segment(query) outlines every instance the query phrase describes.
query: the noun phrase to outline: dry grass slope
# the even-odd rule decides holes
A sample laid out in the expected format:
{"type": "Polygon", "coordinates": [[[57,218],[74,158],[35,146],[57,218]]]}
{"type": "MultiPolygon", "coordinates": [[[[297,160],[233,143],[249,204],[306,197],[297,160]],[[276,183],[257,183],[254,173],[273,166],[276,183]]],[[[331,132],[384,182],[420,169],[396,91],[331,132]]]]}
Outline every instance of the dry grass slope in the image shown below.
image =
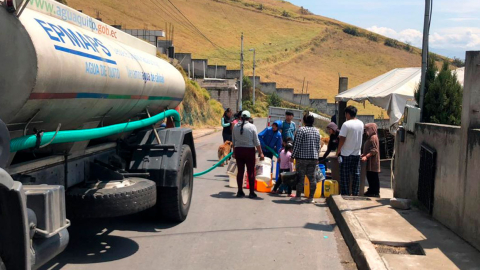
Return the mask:
{"type": "MultiPolygon", "coordinates": [[[[327,98],[331,103],[338,90],[338,75],[349,77],[349,88],[353,87],[394,68],[421,66],[421,60],[418,48],[409,53],[405,50],[384,46],[384,37],[378,35],[378,42],[344,33],[343,29],[350,25],[325,17],[314,15],[302,15],[299,7],[285,1],[275,0],[170,0],[212,43],[208,41],[195,31],[168,0],[121,1],[107,0],[68,0],[69,5],[94,17],[98,9],[104,22],[112,24],[121,24],[129,28],[163,29],[167,21],[175,25],[174,43],[177,52],[192,52],[194,58],[208,58],[210,64],[226,65],[230,68],[239,68],[240,35],[244,31],[246,52],[245,57],[246,76],[251,73],[252,56],[248,49],[255,48],[257,52],[258,75],[262,76],[262,81],[276,81],[278,87],[293,87],[300,92],[304,76],[310,83],[308,91],[312,98],[327,98]]],[[[367,103],[365,109],[359,105],[361,113],[379,115],[382,110],[367,103]]],[[[368,34],[366,30],[358,29],[363,33],[368,34]]]]}

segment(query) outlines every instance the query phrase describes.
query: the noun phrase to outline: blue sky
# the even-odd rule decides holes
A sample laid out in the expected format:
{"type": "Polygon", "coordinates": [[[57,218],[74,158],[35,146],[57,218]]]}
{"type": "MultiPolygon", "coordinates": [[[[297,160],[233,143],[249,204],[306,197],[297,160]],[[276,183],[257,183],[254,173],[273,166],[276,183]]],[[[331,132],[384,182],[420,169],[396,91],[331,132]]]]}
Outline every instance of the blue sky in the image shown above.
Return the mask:
{"type": "MultiPolygon", "coordinates": [[[[425,1],[418,0],[318,0],[289,0],[294,4],[308,9],[316,14],[336,19],[393,38],[410,43],[415,46],[421,47],[422,39],[425,1]]],[[[467,50],[480,50],[480,0],[433,0],[433,14],[430,33],[430,50],[446,56],[464,58],[467,50]]]]}

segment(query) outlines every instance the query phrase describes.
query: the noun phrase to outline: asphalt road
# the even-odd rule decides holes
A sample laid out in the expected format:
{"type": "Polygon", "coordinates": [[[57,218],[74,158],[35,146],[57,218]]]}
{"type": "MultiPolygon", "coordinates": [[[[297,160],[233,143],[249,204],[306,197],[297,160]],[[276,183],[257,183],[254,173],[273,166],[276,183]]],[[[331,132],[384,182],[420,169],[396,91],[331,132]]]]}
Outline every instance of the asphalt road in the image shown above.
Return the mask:
{"type": "MultiPolygon", "coordinates": [[[[229,188],[225,168],[220,168],[194,180],[193,202],[187,220],[180,224],[171,224],[151,221],[141,214],[111,219],[76,221],[69,229],[71,239],[66,251],[48,263],[41,269],[113,269],[117,270],[146,269],[321,269],[356,269],[343,240],[327,207],[323,200],[314,205],[291,203],[286,196],[274,196],[259,193],[259,200],[253,200],[246,198],[238,199],[234,197],[236,189],[229,188]]],[[[195,140],[199,164],[196,172],[202,171],[213,165],[217,160],[217,148],[222,141],[220,132],[195,140]]],[[[265,126],[265,119],[255,119],[260,132],[265,126]]]]}

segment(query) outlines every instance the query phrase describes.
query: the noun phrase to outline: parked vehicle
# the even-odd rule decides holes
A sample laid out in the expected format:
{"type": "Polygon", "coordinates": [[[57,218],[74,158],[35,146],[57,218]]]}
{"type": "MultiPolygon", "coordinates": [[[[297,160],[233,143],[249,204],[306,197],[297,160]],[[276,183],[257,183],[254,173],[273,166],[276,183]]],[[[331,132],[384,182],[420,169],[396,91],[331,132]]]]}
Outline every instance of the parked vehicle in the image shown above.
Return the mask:
{"type": "Polygon", "coordinates": [[[71,218],[92,218],[121,216],[149,209],[153,215],[179,222],[187,217],[191,203],[193,184],[193,169],[196,165],[195,147],[191,129],[180,128],[180,115],[174,110],[167,110],[177,107],[183,99],[185,92],[184,78],[172,65],[156,56],[156,47],[52,0],[32,1],[0,0],[0,244],[0,269],[36,269],[64,250],[69,240],[68,228],[71,218]],[[160,128],[154,125],[165,120],[168,126],[160,128]],[[17,6],[21,1],[25,6],[17,6]]]}
{"type": "Polygon", "coordinates": [[[285,113],[288,111],[293,113],[294,115],[293,122],[296,124],[297,128],[302,126],[302,123],[304,112],[303,110],[294,109],[277,107],[269,107],[269,111],[267,121],[267,127],[272,126],[270,125],[277,121],[279,120],[284,122],[285,118],[285,113]]]}

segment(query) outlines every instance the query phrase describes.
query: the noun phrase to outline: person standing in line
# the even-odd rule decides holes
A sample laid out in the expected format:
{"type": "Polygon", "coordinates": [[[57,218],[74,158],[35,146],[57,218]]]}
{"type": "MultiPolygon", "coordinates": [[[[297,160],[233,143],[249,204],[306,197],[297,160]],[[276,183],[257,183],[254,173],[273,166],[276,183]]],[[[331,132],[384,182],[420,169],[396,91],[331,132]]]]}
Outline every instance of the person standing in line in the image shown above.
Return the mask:
{"type": "Polygon", "coordinates": [[[361,171],[360,159],[362,142],[364,126],[363,122],[356,118],[357,112],[357,108],[353,106],[348,106],[345,110],[345,116],[347,121],[342,125],[339,135],[339,146],[337,152],[337,157],[339,157],[340,167],[340,175],[341,195],[350,195],[349,187],[350,181],[350,176],[353,175],[352,192],[352,196],[358,196],[359,192],[360,178],[360,169],[361,171]]]}
{"type": "Polygon", "coordinates": [[[232,121],[232,117],[233,113],[231,109],[229,108],[227,108],[224,113],[222,118],[221,123],[223,128],[222,135],[224,144],[227,141],[232,141],[232,127],[231,129],[232,121]]]}
{"type": "Polygon", "coordinates": [[[282,138],[281,134],[278,129],[279,128],[277,123],[273,123],[271,127],[268,127],[258,134],[264,155],[269,158],[272,159],[274,154],[264,146],[267,146],[271,148],[278,154],[280,151],[282,147],[282,138]]]}
{"type": "Polygon", "coordinates": [[[249,122],[251,115],[249,111],[243,111],[241,114],[241,121],[234,126],[233,133],[233,139],[234,151],[233,156],[236,160],[238,169],[237,178],[238,191],[236,197],[245,197],[245,193],[243,191],[243,178],[245,170],[245,165],[247,168],[247,172],[250,190],[249,198],[256,198],[255,189],[255,148],[259,153],[260,160],[264,160],[264,156],[257,133],[257,130],[255,126],[249,122]]]}
{"type": "Polygon", "coordinates": [[[326,160],[330,153],[337,150],[339,142],[338,136],[340,131],[338,129],[337,125],[333,122],[332,122],[327,125],[327,133],[330,134],[329,141],[326,152],[324,154],[319,160],[320,163],[324,163],[326,166],[326,160]]]}
{"type": "Polygon", "coordinates": [[[369,186],[368,190],[364,195],[368,197],[380,197],[380,185],[379,181],[380,163],[379,144],[379,140],[377,134],[377,125],[374,123],[369,123],[365,125],[365,133],[367,136],[367,140],[364,145],[363,150],[363,154],[361,157],[361,162],[367,162],[366,170],[366,174],[369,186]]]}
{"type": "Polygon", "coordinates": [[[293,139],[294,141],[295,137],[295,134],[297,130],[296,125],[293,121],[294,116],[293,112],[287,111],[286,114],[286,118],[283,122],[280,130],[282,134],[282,138],[285,139],[289,137],[293,139]]]}
{"type": "MultiPolygon", "coordinates": [[[[278,161],[280,164],[280,169],[279,173],[290,172],[294,171],[293,170],[293,163],[291,160],[292,150],[293,152],[293,147],[292,143],[288,142],[284,148],[280,152],[278,161]]],[[[292,187],[288,186],[285,185],[287,184],[282,183],[282,180],[280,176],[276,182],[272,192],[274,194],[280,194],[283,192],[281,186],[284,185],[288,196],[291,196],[292,192],[292,187]]]]}
{"type": "Polygon", "coordinates": [[[313,197],[316,190],[316,183],[315,172],[318,162],[320,147],[320,140],[321,138],[318,130],[313,126],[314,122],[314,117],[310,115],[305,115],[303,119],[305,126],[299,129],[294,140],[292,158],[296,160],[296,170],[298,173],[298,180],[295,197],[290,200],[295,201],[301,201],[301,194],[304,188],[304,180],[306,175],[310,183],[310,194],[306,202],[311,203],[315,203],[313,197]]]}

